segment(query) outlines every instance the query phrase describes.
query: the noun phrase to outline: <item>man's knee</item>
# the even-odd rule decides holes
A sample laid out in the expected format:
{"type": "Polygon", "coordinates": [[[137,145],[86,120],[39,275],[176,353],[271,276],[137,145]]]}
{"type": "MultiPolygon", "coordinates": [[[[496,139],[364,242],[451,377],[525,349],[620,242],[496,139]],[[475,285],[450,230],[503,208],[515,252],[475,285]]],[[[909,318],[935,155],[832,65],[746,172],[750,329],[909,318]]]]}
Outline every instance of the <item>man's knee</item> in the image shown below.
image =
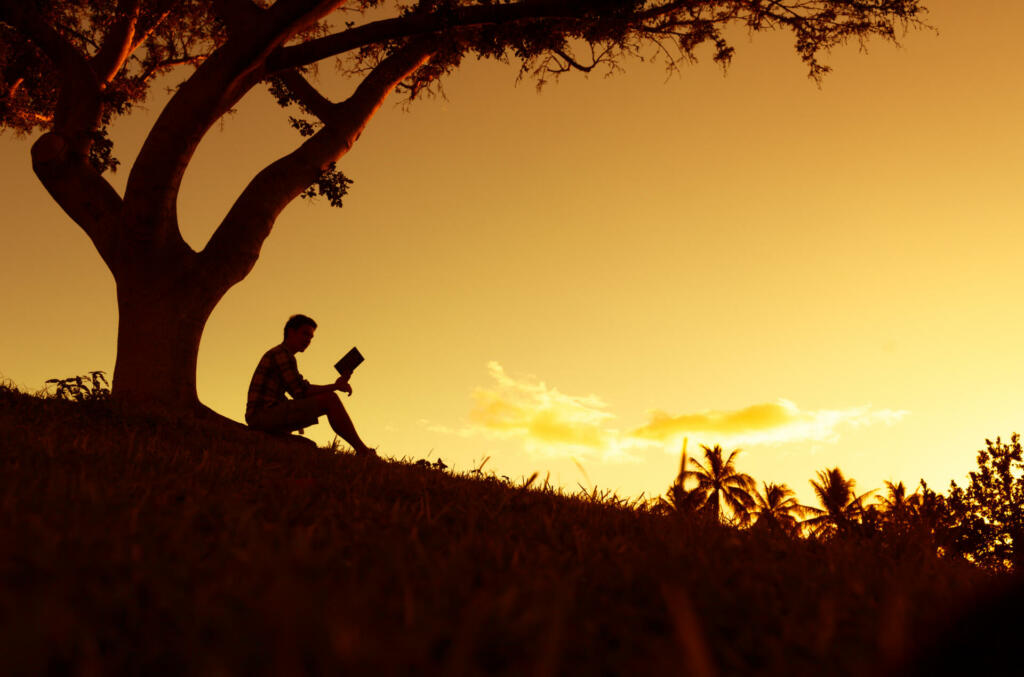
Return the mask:
{"type": "Polygon", "coordinates": [[[333,392],[323,392],[314,396],[321,405],[322,405],[324,413],[335,407],[340,406],[340,401],[337,395],[333,392]]]}

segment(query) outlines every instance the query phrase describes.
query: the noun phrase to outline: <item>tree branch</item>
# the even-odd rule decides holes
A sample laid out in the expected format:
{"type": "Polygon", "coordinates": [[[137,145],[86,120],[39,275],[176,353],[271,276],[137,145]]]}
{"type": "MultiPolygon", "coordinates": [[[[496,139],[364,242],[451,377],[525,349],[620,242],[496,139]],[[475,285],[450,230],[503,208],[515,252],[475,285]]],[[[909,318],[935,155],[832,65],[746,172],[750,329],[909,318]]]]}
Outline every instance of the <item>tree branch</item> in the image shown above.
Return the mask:
{"type": "Polygon", "coordinates": [[[130,173],[125,194],[125,207],[133,222],[149,224],[152,236],[159,240],[174,236],[165,230],[176,226],[176,201],[184,172],[201,139],[219,118],[236,104],[256,83],[265,78],[264,63],[268,55],[298,31],[326,15],[345,0],[279,0],[269,9],[264,11],[206,59],[178,90],[165,107],[147,137],[130,173]]]}
{"type": "Polygon", "coordinates": [[[256,5],[250,0],[213,0],[214,7],[227,24],[229,32],[233,34],[243,31],[246,25],[255,19],[266,10],[256,5]]]}
{"type": "Polygon", "coordinates": [[[277,160],[258,173],[243,191],[200,255],[206,272],[226,288],[245,277],[256,261],[263,243],[281,211],[306,188],[315,182],[325,168],[348,152],[374,114],[397,85],[423,65],[438,48],[437,40],[425,39],[411,44],[389,56],[370,72],[349,99],[333,106],[326,116],[325,126],[291,153],[277,160]]]}
{"type": "Polygon", "coordinates": [[[0,0],[0,8],[6,20],[45,52],[63,73],[52,131],[39,138],[32,146],[33,169],[44,186],[58,204],[89,236],[108,265],[112,263],[115,251],[116,225],[122,202],[114,189],[88,162],[88,152],[99,117],[99,89],[94,73],[85,57],[26,3],[16,0],[0,0]]]}
{"type": "Polygon", "coordinates": [[[103,40],[102,46],[92,59],[90,64],[100,83],[106,84],[112,81],[131,53],[133,48],[136,28],[139,16],[140,0],[121,0],[118,9],[119,20],[115,23],[103,40]]]}
{"type": "Polygon", "coordinates": [[[325,122],[333,115],[336,105],[320,93],[308,80],[295,70],[283,72],[278,76],[295,100],[306,110],[321,120],[325,122]]]}
{"type": "Polygon", "coordinates": [[[120,231],[118,226],[122,203],[122,199],[104,177],[91,167],[84,158],[77,157],[62,136],[52,132],[43,135],[33,145],[31,150],[33,169],[43,185],[56,202],[68,215],[90,238],[101,256],[113,272],[117,263],[117,242],[120,231]]]}
{"type": "Polygon", "coordinates": [[[87,158],[93,134],[98,124],[100,111],[100,86],[89,63],[81,53],[27,3],[16,0],[0,0],[0,10],[4,11],[8,21],[20,32],[36,45],[54,62],[61,74],[59,91],[52,129],[63,136],[70,152],[83,158],[87,158]]]}
{"type": "Polygon", "coordinates": [[[163,61],[155,62],[142,70],[138,77],[143,82],[147,82],[156,74],[164,69],[175,66],[191,64],[198,65],[202,63],[206,57],[201,55],[186,55],[180,58],[168,59],[163,61]]]}
{"type": "Polygon", "coordinates": [[[148,39],[171,13],[175,7],[176,0],[163,0],[157,7],[155,19],[141,31],[140,31],[136,25],[135,38],[130,47],[129,53],[132,53],[148,39]]]}
{"type": "Polygon", "coordinates": [[[522,0],[516,3],[497,5],[477,5],[457,8],[447,12],[434,12],[422,14],[410,14],[400,17],[375,21],[328,36],[280,49],[268,59],[267,70],[272,73],[312,64],[318,61],[369,45],[427,34],[443,30],[485,24],[500,24],[529,19],[558,18],[579,18],[593,9],[593,4],[582,0],[522,0]]]}

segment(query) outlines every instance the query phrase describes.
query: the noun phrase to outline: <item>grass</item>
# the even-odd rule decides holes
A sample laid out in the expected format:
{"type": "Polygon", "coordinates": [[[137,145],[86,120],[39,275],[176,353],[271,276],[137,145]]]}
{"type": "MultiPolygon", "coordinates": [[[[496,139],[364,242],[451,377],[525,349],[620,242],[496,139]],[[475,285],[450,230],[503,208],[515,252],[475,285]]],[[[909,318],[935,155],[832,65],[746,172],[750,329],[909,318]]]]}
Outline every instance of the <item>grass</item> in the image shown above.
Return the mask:
{"type": "Polygon", "coordinates": [[[951,611],[969,603],[991,584],[991,577],[962,563],[941,559],[916,544],[871,541],[798,541],[653,514],[645,505],[598,494],[566,496],[546,485],[526,487],[491,477],[457,476],[410,463],[365,461],[345,453],[194,425],[125,417],[105,402],[67,403],[0,389],[0,652],[7,674],[450,674],[541,675],[572,674],[815,675],[881,674],[915,651],[951,611]]]}

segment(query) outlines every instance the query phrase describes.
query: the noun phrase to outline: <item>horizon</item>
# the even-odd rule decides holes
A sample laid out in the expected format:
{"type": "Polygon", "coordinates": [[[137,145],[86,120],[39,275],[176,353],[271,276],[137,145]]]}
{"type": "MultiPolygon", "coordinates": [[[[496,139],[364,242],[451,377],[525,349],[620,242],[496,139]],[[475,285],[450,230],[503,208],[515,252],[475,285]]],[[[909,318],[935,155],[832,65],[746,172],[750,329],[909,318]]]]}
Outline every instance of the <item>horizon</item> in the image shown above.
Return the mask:
{"type": "MultiPolygon", "coordinates": [[[[241,421],[249,378],[262,352],[280,342],[281,327],[291,313],[307,313],[320,324],[313,343],[298,363],[312,383],[330,383],[333,363],[354,345],[367,357],[352,379],[355,395],[343,400],[363,438],[387,456],[442,459],[455,471],[484,467],[515,479],[536,472],[571,490],[580,482],[627,496],[661,496],[676,476],[683,437],[693,458],[702,444],[744,449],[737,467],[757,480],[788,484],[806,504],[816,471],[838,465],[862,492],[901,480],[911,491],[922,477],[938,492],[966,476],[985,441],[1018,432],[1023,368],[1015,340],[1023,324],[1010,312],[1024,277],[1015,263],[1023,253],[1020,155],[1024,139],[1014,115],[1024,107],[1024,94],[1007,86],[1020,60],[1010,31],[1024,7],[932,0],[929,20],[940,32],[909,32],[899,48],[873,40],[864,55],[852,44],[827,56],[833,71],[816,87],[784,34],[742,38],[726,74],[707,57],[667,80],[660,66],[632,61],[614,78],[567,76],[538,93],[508,65],[467,62],[445,85],[447,99],[416,101],[406,113],[392,96],[339,167],[354,180],[343,209],[297,200],[283,212],[254,270],[214,310],[203,338],[198,369],[199,399],[222,414],[241,421]]],[[[0,247],[17,257],[2,269],[3,311],[13,327],[0,340],[0,374],[25,389],[99,368],[112,376],[117,314],[112,278],[86,236],[55,206],[31,172],[28,140],[3,136],[2,189],[9,220],[0,247]]],[[[198,248],[249,177],[299,140],[264,91],[248,98],[204,140],[185,178],[179,209],[185,238],[198,248]]],[[[112,125],[115,153],[124,164],[110,179],[119,190],[162,95],[158,85],[146,107],[112,125]]],[[[334,436],[324,421],[306,433],[322,445],[334,436]]]]}

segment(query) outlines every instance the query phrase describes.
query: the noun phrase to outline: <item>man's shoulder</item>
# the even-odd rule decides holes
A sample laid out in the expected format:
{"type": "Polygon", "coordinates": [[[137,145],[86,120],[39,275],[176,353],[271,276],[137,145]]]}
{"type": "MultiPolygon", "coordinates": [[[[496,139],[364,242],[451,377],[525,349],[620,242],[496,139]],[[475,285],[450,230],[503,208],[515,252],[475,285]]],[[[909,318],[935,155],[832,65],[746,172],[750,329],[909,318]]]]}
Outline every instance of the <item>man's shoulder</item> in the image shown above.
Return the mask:
{"type": "Polygon", "coordinates": [[[278,344],[267,350],[262,356],[260,360],[260,365],[269,366],[273,364],[278,364],[283,359],[290,360],[294,359],[293,355],[287,349],[283,344],[278,344]]]}

